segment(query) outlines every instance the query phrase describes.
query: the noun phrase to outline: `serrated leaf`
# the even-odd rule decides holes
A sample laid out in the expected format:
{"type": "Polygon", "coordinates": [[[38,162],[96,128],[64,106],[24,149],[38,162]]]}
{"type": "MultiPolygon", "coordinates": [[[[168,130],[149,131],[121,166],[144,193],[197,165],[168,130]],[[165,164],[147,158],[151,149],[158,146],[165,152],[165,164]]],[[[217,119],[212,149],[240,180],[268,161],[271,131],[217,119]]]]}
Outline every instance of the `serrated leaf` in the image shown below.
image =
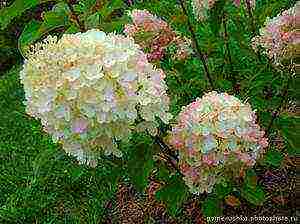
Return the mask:
{"type": "Polygon", "coordinates": [[[169,182],[156,192],[155,196],[156,196],[157,200],[164,202],[166,204],[168,212],[172,215],[174,216],[178,213],[180,208],[182,204],[187,198],[189,194],[188,190],[184,182],[181,177],[181,176],[177,175],[173,175],[170,179],[169,182]]]}
{"type": "Polygon", "coordinates": [[[31,8],[42,3],[44,3],[52,0],[15,0],[11,6],[2,8],[0,11],[0,28],[1,30],[5,29],[10,22],[15,18],[22,15],[22,13],[31,8]]]}
{"type": "Polygon", "coordinates": [[[270,165],[276,167],[280,167],[284,158],[284,155],[280,151],[273,149],[270,150],[266,153],[264,157],[263,164],[268,165],[270,165]]]}
{"type": "Polygon", "coordinates": [[[204,216],[207,217],[219,216],[222,215],[223,210],[221,204],[222,206],[222,202],[221,200],[214,197],[207,197],[207,199],[203,202],[202,207],[202,211],[204,216]]]}
{"type": "Polygon", "coordinates": [[[145,135],[139,134],[141,135],[135,134],[132,140],[127,147],[128,149],[127,158],[128,156],[127,163],[127,168],[128,174],[131,180],[137,189],[142,192],[144,191],[148,183],[148,178],[150,174],[154,167],[154,162],[153,157],[154,153],[153,142],[151,138],[145,135]]]}

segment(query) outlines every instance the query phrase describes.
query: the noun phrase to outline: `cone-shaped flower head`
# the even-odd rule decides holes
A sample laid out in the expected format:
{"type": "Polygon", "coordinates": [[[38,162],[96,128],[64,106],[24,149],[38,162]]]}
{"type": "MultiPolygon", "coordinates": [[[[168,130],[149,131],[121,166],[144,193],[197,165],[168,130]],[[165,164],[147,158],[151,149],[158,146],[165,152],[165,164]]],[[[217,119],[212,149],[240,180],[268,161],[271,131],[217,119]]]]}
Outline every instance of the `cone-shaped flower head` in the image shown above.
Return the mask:
{"type": "Polygon", "coordinates": [[[117,148],[117,142],[121,140],[127,140],[134,126],[138,113],[148,126],[153,129],[157,125],[155,117],[159,117],[167,124],[171,116],[168,112],[169,99],[166,93],[166,88],[163,71],[155,69],[147,60],[145,55],[131,38],[113,34],[106,34],[98,30],[91,30],[84,33],[70,34],[64,34],[60,40],[50,36],[41,43],[35,45],[25,61],[21,75],[21,80],[24,86],[26,101],[26,110],[28,114],[41,120],[45,131],[49,133],[55,142],[60,142],[66,152],[77,157],[80,162],[95,165],[97,157],[102,153],[121,156],[121,152],[117,148]]]}
{"type": "Polygon", "coordinates": [[[227,173],[238,172],[241,168],[250,167],[254,165],[258,157],[268,145],[267,139],[264,137],[264,133],[256,123],[256,118],[255,114],[251,109],[250,105],[243,103],[238,99],[225,93],[210,92],[183,108],[178,118],[176,126],[174,126],[168,140],[171,145],[179,151],[179,165],[181,170],[184,175],[184,180],[192,193],[197,193],[210,192],[215,184],[220,182],[226,177],[227,173]]]}
{"type": "Polygon", "coordinates": [[[279,15],[271,19],[267,18],[266,22],[264,27],[260,29],[260,35],[253,38],[252,41],[252,46],[254,50],[258,50],[258,47],[261,46],[269,58],[274,61],[275,64],[280,64],[283,60],[290,59],[297,57],[300,53],[300,36],[299,32],[300,26],[300,2],[297,2],[295,6],[289,9],[284,11],[279,15]]]}

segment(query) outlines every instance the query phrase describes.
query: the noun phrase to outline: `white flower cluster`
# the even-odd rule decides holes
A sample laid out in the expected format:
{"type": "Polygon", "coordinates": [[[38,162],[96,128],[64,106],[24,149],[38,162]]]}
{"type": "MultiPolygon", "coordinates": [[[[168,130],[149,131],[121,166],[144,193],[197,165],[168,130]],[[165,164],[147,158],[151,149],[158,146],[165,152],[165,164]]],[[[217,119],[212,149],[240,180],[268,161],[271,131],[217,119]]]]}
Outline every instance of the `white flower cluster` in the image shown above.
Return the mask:
{"type": "Polygon", "coordinates": [[[134,127],[134,124],[139,113],[144,122],[143,130],[148,127],[153,129],[157,125],[155,117],[159,117],[167,124],[172,116],[168,113],[169,105],[169,99],[166,93],[166,88],[163,71],[156,69],[147,61],[146,56],[134,42],[131,38],[113,34],[107,34],[98,30],[90,30],[84,33],[70,34],[64,34],[60,40],[50,36],[43,42],[35,45],[25,61],[21,75],[21,80],[24,86],[26,101],[26,112],[30,115],[40,119],[45,131],[50,134],[55,142],[60,142],[67,153],[76,156],[79,161],[91,165],[96,165],[97,156],[102,153],[123,156],[117,147],[117,142],[127,140],[134,127]]]}
{"type": "Polygon", "coordinates": [[[249,104],[245,104],[235,97],[224,93],[210,92],[183,108],[178,118],[178,123],[173,128],[169,138],[169,143],[179,151],[179,164],[186,183],[192,193],[196,193],[211,192],[214,185],[226,177],[227,171],[234,172],[238,171],[243,167],[250,167],[254,165],[258,156],[264,151],[262,150],[268,146],[268,140],[264,137],[264,133],[256,122],[256,117],[249,104]]]}

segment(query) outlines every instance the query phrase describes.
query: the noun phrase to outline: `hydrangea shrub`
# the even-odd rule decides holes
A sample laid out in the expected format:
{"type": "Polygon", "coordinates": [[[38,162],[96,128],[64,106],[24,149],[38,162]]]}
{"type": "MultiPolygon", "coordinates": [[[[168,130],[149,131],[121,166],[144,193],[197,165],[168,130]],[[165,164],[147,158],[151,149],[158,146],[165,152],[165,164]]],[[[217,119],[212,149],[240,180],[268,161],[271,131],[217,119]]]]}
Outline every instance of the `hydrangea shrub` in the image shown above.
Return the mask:
{"type": "Polygon", "coordinates": [[[298,30],[300,25],[300,20],[299,16],[300,12],[300,4],[298,1],[295,6],[289,9],[284,11],[279,15],[271,19],[269,17],[265,22],[265,26],[260,29],[260,34],[252,39],[252,46],[255,51],[257,51],[259,46],[263,48],[267,56],[277,64],[280,64],[282,60],[290,59],[297,55],[296,52],[300,50],[300,39],[298,30]]]}
{"type": "Polygon", "coordinates": [[[155,134],[156,116],[167,124],[172,116],[168,113],[169,105],[169,99],[166,93],[167,88],[164,79],[165,75],[162,70],[157,69],[147,61],[146,56],[132,39],[121,35],[107,34],[98,30],[90,30],[84,33],[65,34],[59,40],[55,37],[49,36],[41,43],[36,44],[28,54],[21,72],[21,81],[24,86],[26,102],[26,112],[30,115],[41,120],[44,130],[51,135],[54,141],[61,143],[66,152],[76,157],[82,163],[96,165],[97,156],[103,153],[118,156],[122,155],[117,146],[118,141],[126,141],[135,127],[136,119],[140,116],[144,123],[138,127],[138,131],[143,131],[148,128],[155,134]]]}
{"type": "Polygon", "coordinates": [[[222,181],[226,176],[226,172],[231,171],[235,172],[244,167],[250,167],[254,165],[257,159],[268,145],[267,138],[264,137],[264,133],[256,122],[256,117],[255,113],[247,103],[243,103],[237,98],[226,93],[210,92],[183,108],[178,117],[177,122],[170,133],[168,139],[169,143],[179,152],[179,163],[180,169],[184,176],[184,180],[192,193],[196,193],[211,192],[214,185],[222,181]]]}

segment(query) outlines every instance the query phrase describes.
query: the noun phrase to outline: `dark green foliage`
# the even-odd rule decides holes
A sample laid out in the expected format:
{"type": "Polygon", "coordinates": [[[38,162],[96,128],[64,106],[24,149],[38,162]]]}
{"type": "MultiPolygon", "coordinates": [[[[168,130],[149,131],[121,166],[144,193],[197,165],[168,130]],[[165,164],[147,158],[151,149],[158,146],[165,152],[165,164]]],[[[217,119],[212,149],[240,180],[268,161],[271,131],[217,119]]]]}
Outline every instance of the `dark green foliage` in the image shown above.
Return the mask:
{"type": "Polygon", "coordinates": [[[170,179],[164,180],[166,181],[166,185],[165,185],[160,189],[156,192],[156,196],[157,200],[164,202],[166,204],[168,212],[175,217],[177,213],[178,214],[181,207],[184,201],[187,199],[188,195],[188,190],[180,175],[174,175],[169,178],[170,179]]]}
{"type": "Polygon", "coordinates": [[[222,207],[222,201],[216,197],[210,196],[206,198],[206,199],[203,203],[202,207],[202,211],[205,217],[209,217],[218,216],[222,215],[223,210],[222,207]]]}
{"type": "Polygon", "coordinates": [[[245,179],[243,185],[241,189],[241,193],[242,197],[252,204],[257,206],[261,206],[264,202],[266,199],[265,191],[264,190],[262,186],[257,183],[257,177],[254,170],[252,169],[248,169],[250,170],[247,170],[245,179]]]}
{"type": "Polygon", "coordinates": [[[276,125],[278,129],[282,135],[286,144],[286,148],[289,155],[294,156],[299,155],[299,151],[300,147],[299,142],[300,144],[299,137],[300,135],[299,130],[300,120],[298,116],[295,116],[281,115],[276,122],[276,125]]]}
{"type": "Polygon", "coordinates": [[[206,199],[202,204],[201,209],[205,217],[219,216],[222,215],[223,211],[223,206],[222,208],[223,202],[225,197],[230,194],[233,190],[233,187],[231,182],[223,182],[225,183],[220,183],[215,186],[212,193],[210,193],[208,197],[206,199]]]}
{"type": "Polygon", "coordinates": [[[13,19],[22,15],[22,13],[29,9],[42,3],[48,2],[54,0],[15,0],[12,5],[8,6],[10,7],[5,7],[0,10],[0,30],[4,30],[13,19]]]}
{"type": "Polygon", "coordinates": [[[280,167],[284,158],[284,157],[283,153],[275,149],[270,149],[272,150],[268,150],[266,154],[264,155],[264,159],[262,163],[268,166],[279,167],[280,167]]]}
{"type": "Polygon", "coordinates": [[[126,165],[127,171],[130,179],[137,189],[141,192],[143,192],[148,184],[148,178],[154,167],[154,163],[153,156],[155,152],[153,149],[153,140],[149,136],[137,134],[132,135],[132,140],[127,146],[125,143],[123,147],[127,147],[123,150],[126,151],[126,161],[127,159],[126,165]]]}
{"type": "Polygon", "coordinates": [[[19,48],[20,52],[24,55],[29,48],[29,46],[51,31],[61,27],[65,27],[67,28],[70,24],[70,22],[68,18],[68,13],[70,12],[68,6],[64,3],[60,3],[56,4],[51,11],[45,12],[43,16],[43,22],[40,22],[33,20],[27,24],[18,40],[19,48]]]}
{"type": "Polygon", "coordinates": [[[17,42],[12,34],[4,31],[0,31],[0,76],[2,75],[4,71],[8,70],[9,68],[15,64],[20,62],[22,58],[18,57],[18,51],[16,47],[17,46],[17,42]]]}

